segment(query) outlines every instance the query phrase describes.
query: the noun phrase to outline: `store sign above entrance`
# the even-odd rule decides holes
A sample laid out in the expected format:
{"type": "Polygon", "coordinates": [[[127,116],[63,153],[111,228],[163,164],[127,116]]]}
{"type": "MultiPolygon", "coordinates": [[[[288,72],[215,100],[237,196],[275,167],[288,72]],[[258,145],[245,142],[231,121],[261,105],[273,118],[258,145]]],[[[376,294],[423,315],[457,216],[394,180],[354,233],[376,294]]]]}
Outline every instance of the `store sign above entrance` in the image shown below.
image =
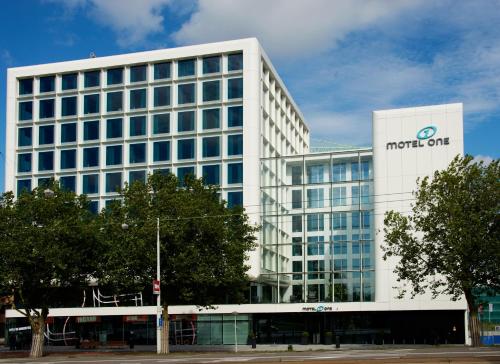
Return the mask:
{"type": "Polygon", "coordinates": [[[386,150],[399,149],[417,148],[426,147],[432,147],[445,145],[449,145],[449,137],[443,137],[433,138],[437,133],[437,127],[433,126],[426,126],[418,131],[416,135],[416,139],[403,141],[393,142],[388,142],[386,145],[386,150]]]}
{"type": "Polygon", "coordinates": [[[329,312],[333,311],[333,307],[331,306],[319,305],[317,306],[312,306],[302,307],[302,311],[305,312],[329,312]]]}

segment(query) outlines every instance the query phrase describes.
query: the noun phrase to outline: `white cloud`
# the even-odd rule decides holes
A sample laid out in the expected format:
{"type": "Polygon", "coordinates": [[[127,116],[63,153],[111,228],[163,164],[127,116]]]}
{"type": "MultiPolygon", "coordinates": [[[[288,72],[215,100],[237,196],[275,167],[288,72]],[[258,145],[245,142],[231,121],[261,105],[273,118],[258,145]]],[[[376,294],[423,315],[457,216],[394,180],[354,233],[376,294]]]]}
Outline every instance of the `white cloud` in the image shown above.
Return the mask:
{"type": "Polygon", "coordinates": [[[0,50],[0,62],[8,67],[14,64],[14,59],[12,55],[9,50],[5,49],[1,49],[3,50],[0,50]]]}
{"type": "Polygon", "coordinates": [[[473,161],[475,163],[483,162],[484,165],[488,165],[495,160],[491,156],[483,155],[475,155],[473,161]]]}

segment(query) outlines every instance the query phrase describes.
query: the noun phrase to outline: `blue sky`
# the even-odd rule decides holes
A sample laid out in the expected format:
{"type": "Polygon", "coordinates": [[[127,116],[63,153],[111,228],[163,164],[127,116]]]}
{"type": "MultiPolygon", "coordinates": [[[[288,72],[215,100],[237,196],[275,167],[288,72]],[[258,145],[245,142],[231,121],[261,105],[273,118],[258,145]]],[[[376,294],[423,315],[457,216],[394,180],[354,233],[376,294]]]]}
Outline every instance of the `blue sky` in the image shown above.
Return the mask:
{"type": "Polygon", "coordinates": [[[305,116],[315,139],[350,145],[371,145],[371,110],[452,102],[464,102],[465,152],[486,159],[500,157],[500,30],[500,0],[460,1],[388,0],[140,0],[26,0],[2,2],[0,44],[0,191],[4,184],[6,68],[11,67],[85,58],[93,51],[99,56],[256,36],[260,40],[305,116]]]}

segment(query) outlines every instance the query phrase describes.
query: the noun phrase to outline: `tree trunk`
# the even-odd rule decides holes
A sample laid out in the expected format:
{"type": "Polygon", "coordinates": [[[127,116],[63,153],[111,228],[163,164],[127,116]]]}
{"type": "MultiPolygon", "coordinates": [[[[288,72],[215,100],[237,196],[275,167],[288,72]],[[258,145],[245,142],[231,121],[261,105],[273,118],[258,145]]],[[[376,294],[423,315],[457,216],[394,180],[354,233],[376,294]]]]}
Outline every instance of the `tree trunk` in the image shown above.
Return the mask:
{"type": "Polygon", "coordinates": [[[471,338],[472,345],[473,347],[477,347],[481,345],[480,338],[480,324],[477,311],[473,309],[474,310],[470,310],[469,327],[471,338]]]}
{"type": "Polygon", "coordinates": [[[32,333],[32,339],[30,355],[31,358],[38,358],[43,356],[44,342],[45,321],[45,317],[43,316],[30,317],[30,321],[32,333]]]}
{"type": "Polygon", "coordinates": [[[169,321],[168,312],[168,308],[165,304],[165,306],[163,306],[163,323],[161,341],[161,354],[168,354],[169,352],[169,321]]]}

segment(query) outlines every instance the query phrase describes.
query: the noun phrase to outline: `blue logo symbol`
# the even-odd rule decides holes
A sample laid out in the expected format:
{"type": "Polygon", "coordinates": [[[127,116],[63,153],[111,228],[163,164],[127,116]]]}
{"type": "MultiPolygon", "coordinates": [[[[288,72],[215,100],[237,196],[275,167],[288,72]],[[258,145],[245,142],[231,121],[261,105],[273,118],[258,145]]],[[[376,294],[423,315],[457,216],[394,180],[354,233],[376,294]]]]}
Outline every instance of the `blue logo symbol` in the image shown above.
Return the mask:
{"type": "Polygon", "coordinates": [[[434,126],[427,126],[418,131],[417,135],[417,139],[422,140],[428,139],[432,137],[436,134],[437,130],[438,129],[434,126]]]}
{"type": "Polygon", "coordinates": [[[324,306],[318,306],[316,309],[317,312],[323,312],[325,310],[324,306]]]}

